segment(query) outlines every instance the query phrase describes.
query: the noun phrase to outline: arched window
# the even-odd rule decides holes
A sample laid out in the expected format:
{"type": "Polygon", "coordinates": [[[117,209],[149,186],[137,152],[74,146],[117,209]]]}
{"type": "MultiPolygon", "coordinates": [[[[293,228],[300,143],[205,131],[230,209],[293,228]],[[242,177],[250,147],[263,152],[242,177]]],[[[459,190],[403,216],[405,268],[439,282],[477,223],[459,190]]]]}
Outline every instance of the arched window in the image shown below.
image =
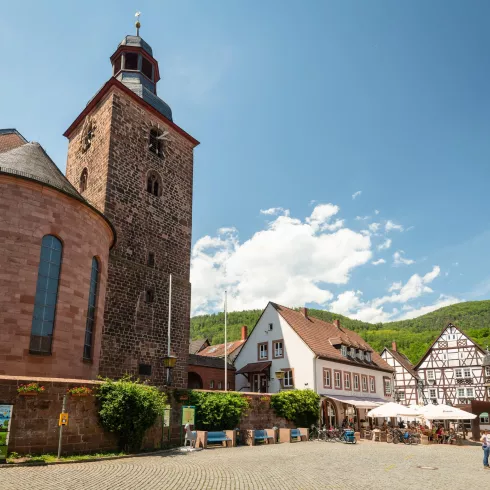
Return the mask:
{"type": "Polygon", "coordinates": [[[147,192],[157,197],[161,195],[161,184],[159,174],[153,171],[148,174],[147,181],[147,192]]]}
{"type": "Polygon", "coordinates": [[[149,150],[153,153],[160,157],[163,157],[163,132],[157,129],[151,129],[149,136],[149,150]]]}
{"type": "Polygon", "coordinates": [[[145,293],[145,302],[148,303],[153,303],[154,301],[154,291],[151,289],[147,289],[145,293]]]}
{"type": "Polygon", "coordinates": [[[95,318],[95,314],[99,275],[99,263],[96,257],[93,257],[92,261],[91,276],[90,280],[89,297],[87,314],[85,338],[84,344],[83,357],[85,359],[92,359],[92,349],[95,318]]]}
{"type": "Polygon", "coordinates": [[[80,193],[82,193],[86,190],[88,182],[88,172],[87,168],[84,168],[81,174],[80,179],[80,193]]]}
{"type": "Polygon", "coordinates": [[[54,236],[50,235],[42,237],[40,261],[38,273],[36,292],[30,342],[30,352],[41,354],[51,354],[51,349],[57,300],[62,254],[62,244],[60,240],[54,236]]]}

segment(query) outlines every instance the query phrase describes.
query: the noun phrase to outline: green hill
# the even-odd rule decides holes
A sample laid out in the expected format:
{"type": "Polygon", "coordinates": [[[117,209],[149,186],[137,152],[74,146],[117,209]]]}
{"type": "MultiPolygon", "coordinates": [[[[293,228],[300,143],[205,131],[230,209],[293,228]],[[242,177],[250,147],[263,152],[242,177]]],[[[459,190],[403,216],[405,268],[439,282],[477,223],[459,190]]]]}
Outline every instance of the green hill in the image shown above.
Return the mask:
{"type": "MultiPolygon", "coordinates": [[[[445,307],[414,319],[385,323],[373,324],[356,320],[324,310],[309,309],[310,315],[330,322],[334,319],[339,319],[343,326],[360,334],[373,348],[379,352],[386,346],[391,346],[391,342],[395,340],[400,351],[406,355],[414,364],[418,362],[426,350],[447,323],[452,322],[483,348],[490,344],[490,300],[485,301],[465,302],[445,307]]],[[[224,313],[197,316],[191,319],[191,339],[207,337],[213,345],[224,342],[224,313]]],[[[260,316],[262,310],[250,310],[239,312],[228,313],[228,341],[239,339],[241,326],[246,325],[252,330],[260,316]]]]}

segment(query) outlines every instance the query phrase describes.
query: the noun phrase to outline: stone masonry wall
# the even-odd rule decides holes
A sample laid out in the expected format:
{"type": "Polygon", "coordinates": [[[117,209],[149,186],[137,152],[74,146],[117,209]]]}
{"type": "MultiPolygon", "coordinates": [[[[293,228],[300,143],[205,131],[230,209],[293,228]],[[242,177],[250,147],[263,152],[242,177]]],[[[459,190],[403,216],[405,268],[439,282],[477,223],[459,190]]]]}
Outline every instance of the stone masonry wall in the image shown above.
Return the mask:
{"type": "MultiPolygon", "coordinates": [[[[28,378],[0,376],[0,404],[13,404],[13,413],[8,450],[24,454],[57,453],[59,430],[58,421],[62,406],[63,396],[69,388],[77,386],[85,386],[95,390],[100,383],[96,381],[84,380],[74,380],[51,378],[28,378]],[[36,396],[22,396],[17,393],[17,385],[28,383],[38,381],[40,385],[45,387],[45,392],[36,396]]],[[[96,399],[93,395],[84,397],[75,397],[67,395],[66,411],[69,415],[69,424],[63,430],[62,452],[64,455],[100,451],[108,451],[117,450],[117,439],[114,434],[107,432],[99,425],[96,399]]],[[[143,448],[149,449],[161,448],[163,430],[160,418],[155,425],[147,431],[143,443],[143,448]]],[[[178,428],[174,428],[173,434],[178,438],[178,428]]]]}
{"type": "MultiPolygon", "coordinates": [[[[73,379],[22,377],[4,376],[0,374],[0,404],[13,404],[13,411],[8,452],[16,451],[20,454],[57,453],[59,432],[58,421],[62,406],[62,401],[67,389],[78,386],[86,386],[95,391],[100,384],[100,381],[73,379]],[[36,396],[23,396],[18,394],[17,386],[35,381],[45,388],[45,392],[36,396]]],[[[102,451],[117,450],[117,439],[113,434],[106,432],[99,424],[97,402],[95,396],[77,397],[67,395],[66,411],[69,415],[69,424],[63,430],[62,452],[64,455],[102,451]]],[[[239,429],[257,429],[295,427],[290,422],[276,416],[270,406],[270,395],[254,393],[241,393],[249,401],[250,409],[244,416],[239,425],[239,429]]],[[[181,443],[181,406],[187,402],[176,403],[170,391],[167,398],[172,405],[170,424],[172,428],[162,428],[161,417],[146,433],[142,444],[143,449],[157,449],[168,443],[177,444],[181,443]]]]}
{"type": "Polygon", "coordinates": [[[108,252],[112,239],[112,230],[103,218],[81,202],[47,186],[3,173],[0,177],[0,299],[0,374],[26,376],[69,377],[85,379],[96,379],[98,368],[108,264],[108,252]],[[40,258],[42,237],[48,234],[56,235],[63,243],[62,259],[51,355],[33,355],[29,353],[29,347],[40,258]],[[92,260],[95,255],[99,258],[100,275],[94,333],[92,362],[83,361],[83,356],[92,260]]]}
{"type": "Polygon", "coordinates": [[[187,383],[187,360],[190,323],[190,287],[189,283],[192,217],[193,145],[164,121],[164,117],[158,118],[117,88],[113,88],[89,116],[96,129],[96,134],[91,148],[83,155],[79,151],[84,122],[70,137],[67,176],[74,185],[85,165],[89,170],[88,188],[84,195],[91,196],[92,203],[106,215],[116,228],[118,242],[110,254],[100,373],[114,378],[127,373],[138,375],[139,364],[151,364],[152,375],[144,378],[157,385],[164,384],[163,358],[166,354],[169,289],[169,274],[172,274],[172,351],[178,358],[177,365],[173,372],[173,385],[184,388],[187,383]],[[151,127],[168,131],[162,159],[148,150],[148,140],[151,127]],[[146,191],[147,176],[150,171],[158,172],[162,191],[161,196],[154,196],[146,191]],[[145,290],[153,290],[154,302],[145,303],[145,290]],[[155,254],[155,266],[147,265],[149,251],[155,254]],[[91,185],[97,186],[97,192],[90,194],[91,185]],[[99,183],[105,179],[106,186],[99,183]]]}
{"type": "Polygon", "coordinates": [[[8,133],[6,134],[0,134],[0,153],[5,152],[18,147],[22,146],[25,142],[18,134],[14,133],[8,133]]]}
{"type": "MultiPolygon", "coordinates": [[[[215,390],[224,389],[225,385],[225,378],[224,369],[215,368],[206,366],[201,366],[189,364],[188,368],[188,372],[191,373],[192,372],[198,374],[202,381],[202,388],[206,390],[215,390]],[[209,387],[212,380],[214,384],[214,388],[209,387]],[[221,388],[219,388],[219,384],[221,381],[221,388]]],[[[233,391],[235,388],[235,370],[228,369],[227,377],[229,385],[229,390],[233,391]]]]}

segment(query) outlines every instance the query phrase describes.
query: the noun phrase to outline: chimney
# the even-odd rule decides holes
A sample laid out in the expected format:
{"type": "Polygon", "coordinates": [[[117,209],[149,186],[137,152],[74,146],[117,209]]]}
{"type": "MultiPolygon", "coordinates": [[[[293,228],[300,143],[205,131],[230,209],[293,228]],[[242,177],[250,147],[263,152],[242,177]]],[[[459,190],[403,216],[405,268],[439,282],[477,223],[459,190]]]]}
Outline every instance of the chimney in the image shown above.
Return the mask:
{"type": "Polygon", "coordinates": [[[340,329],[340,321],[339,319],[335,319],[333,322],[334,325],[339,329],[340,329]]]}
{"type": "Polygon", "coordinates": [[[248,330],[246,325],[243,325],[241,328],[241,340],[246,340],[248,335],[248,330]]]}
{"type": "Polygon", "coordinates": [[[396,341],[392,341],[392,350],[396,352],[397,350],[397,346],[396,341]]]}
{"type": "Polygon", "coordinates": [[[306,307],[302,307],[301,309],[300,307],[300,311],[302,315],[306,318],[308,318],[308,309],[306,307]]]}

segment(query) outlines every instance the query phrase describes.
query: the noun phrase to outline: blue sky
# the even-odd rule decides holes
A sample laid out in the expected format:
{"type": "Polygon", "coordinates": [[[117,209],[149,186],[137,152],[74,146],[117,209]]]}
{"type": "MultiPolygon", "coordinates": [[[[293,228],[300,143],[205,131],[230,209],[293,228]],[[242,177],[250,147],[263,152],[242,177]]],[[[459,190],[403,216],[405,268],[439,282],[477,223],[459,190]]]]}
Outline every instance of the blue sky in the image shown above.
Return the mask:
{"type": "Polygon", "coordinates": [[[110,74],[109,58],[125,34],[133,33],[134,11],[142,11],[142,37],[152,46],[162,73],[158,94],[172,106],[175,122],[203,143],[195,151],[193,286],[195,313],[220,308],[225,287],[230,291],[230,309],[263,307],[268,299],[296,306],[306,302],[372,321],[407,317],[453,301],[485,299],[489,297],[490,179],[490,56],[489,2],[483,1],[310,1],[272,0],[261,2],[168,0],[164,2],[3,2],[0,28],[2,48],[0,127],[16,127],[30,140],[39,141],[63,170],[65,166],[67,144],[62,134],[110,74]],[[281,207],[284,211],[259,212],[281,207]]]}

